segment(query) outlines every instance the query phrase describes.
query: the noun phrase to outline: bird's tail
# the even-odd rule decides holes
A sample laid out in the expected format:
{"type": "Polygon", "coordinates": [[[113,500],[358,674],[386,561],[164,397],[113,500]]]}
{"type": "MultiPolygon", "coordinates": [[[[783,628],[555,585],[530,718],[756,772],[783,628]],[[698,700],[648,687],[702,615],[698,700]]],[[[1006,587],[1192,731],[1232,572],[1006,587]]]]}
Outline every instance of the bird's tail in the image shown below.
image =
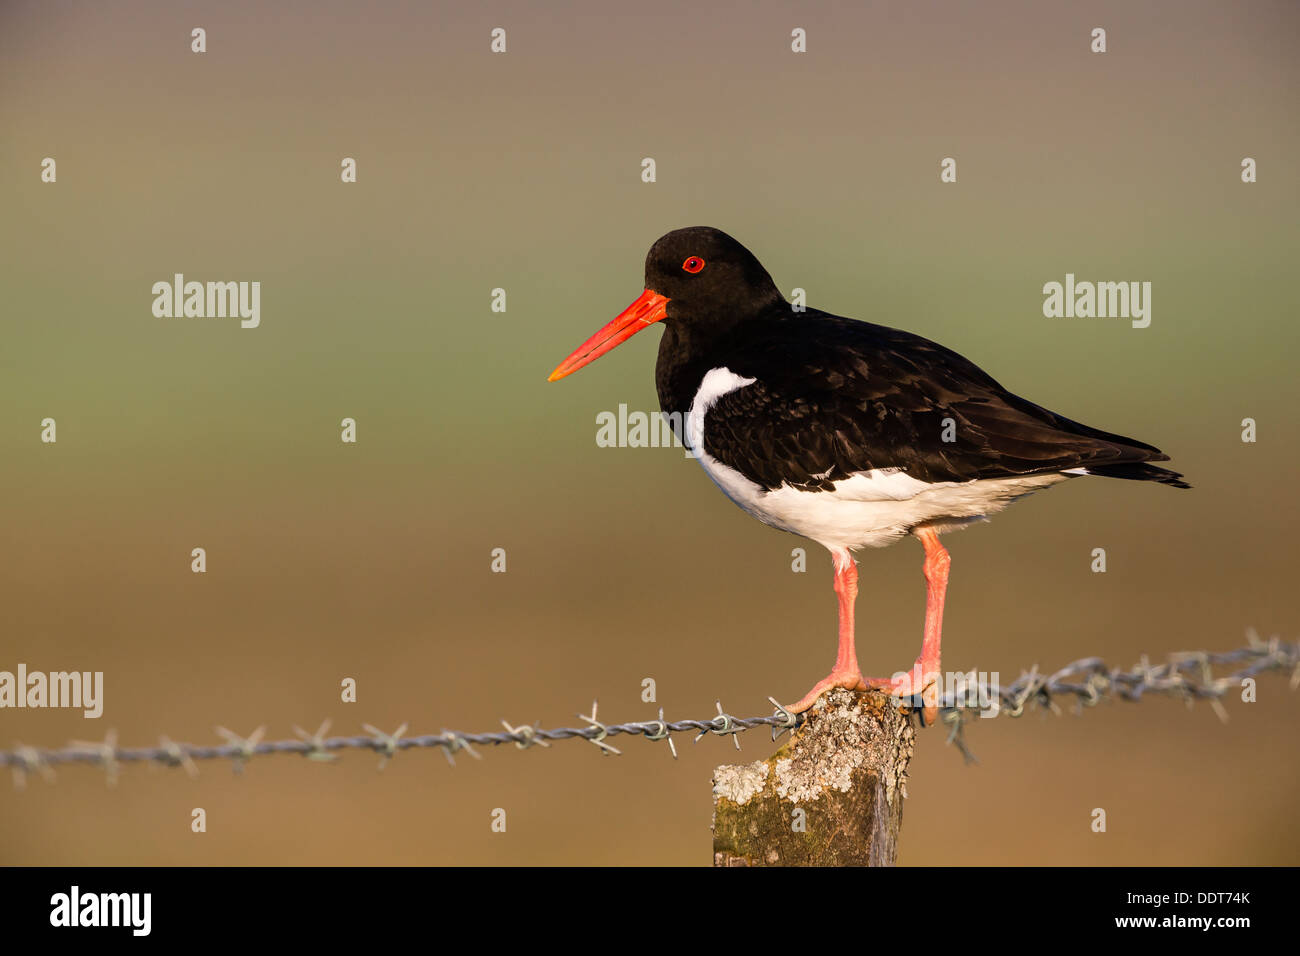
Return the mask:
{"type": "Polygon", "coordinates": [[[1171,470],[1155,466],[1145,462],[1130,462],[1126,463],[1093,465],[1084,468],[1085,474],[1131,480],[1152,481],[1184,489],[1191,488],[1190,484],[1183,480],[1183,475],[1171,470]]]}

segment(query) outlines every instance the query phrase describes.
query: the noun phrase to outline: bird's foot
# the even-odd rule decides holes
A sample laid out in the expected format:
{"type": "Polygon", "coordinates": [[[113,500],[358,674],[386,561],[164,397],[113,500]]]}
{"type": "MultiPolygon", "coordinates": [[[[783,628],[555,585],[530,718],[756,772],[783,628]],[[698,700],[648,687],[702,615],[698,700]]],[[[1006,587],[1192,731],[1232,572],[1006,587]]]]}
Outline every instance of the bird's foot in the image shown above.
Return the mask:
{"type": "Polygon", "coordinates": [[[827,677],[819,681],[799,702],[784,709],[793,714],[799,714],[811,708],[818,698],[825,692],[834,688],[842,688],[850,690],[864,690],[871,686],[863,677],[857,667],[833,670],[827,677]]]}
{"type": "Polygon", "coordinates": [[[921,696],[923,707],[922,712],[924,723],[929,726],[938,721],[938,695],[942,677],[939,659],[927,660],[922,656],[917,658],[912,668],[908,671],[898,673],[885,684],[895,696],[904,697],[921,696]]]}
{"type": "Polygon", "coordinates": [[[923,704],[923,717],[927,726],[936,723],[938,715],[938,691],[940,680],[938,662],[928,662],[919,657],[912,669],[887,678],[864,677],[856,668],[837,669],[817,683],[798,703],[785,708],[790,713],[799,714],[809,710],[821,695],[832,688],[842,688],[850,690],[884,690],[897,697],[913,697],[920,693],[923,704]]]}

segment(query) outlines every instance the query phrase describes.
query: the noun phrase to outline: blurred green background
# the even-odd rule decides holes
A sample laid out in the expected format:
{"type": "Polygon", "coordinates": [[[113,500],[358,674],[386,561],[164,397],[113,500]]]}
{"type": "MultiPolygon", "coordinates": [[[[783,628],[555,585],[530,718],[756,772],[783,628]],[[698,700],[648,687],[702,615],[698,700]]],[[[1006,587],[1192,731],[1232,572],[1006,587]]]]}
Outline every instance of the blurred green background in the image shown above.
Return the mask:
{"type": "MultiPolygon", "coordinates": [[[[1105,480],[1071,482],[947,541],[953,559],[944,664],[1015,675],[1095,654],[1122,666],[1177,650],[1235,648],[1248,628],[1296,636],[1296,476],[1297,12],[1293,3],[651,4],[206,3],[8,3],[0,6],[0,278],[6,297],[0,360],[0,668],[104,670],[108,704],[100,722],[57,711],[0,711],[0,741],[52,745],[117,729],[123,742],[215,741],[214,724],[286,738],[294,724],[484,730],[501,720],[567,725],[597,697],[607,719],[695,716],[768,713],[767,695],[797,699],[834,660],[835,611],[827,556],[814,545],[761,526],[726,501],[680,450],[597,448],[597,411],[655,408],[653,331],[567,381],[545,382],[556,362],[639,293],[647,247],[671,227],[716,224],[752,248],[786,292],[799,285],[816,307],[907,328],[961,351],[1015,391],[1071,417],[1160,445],[1196,486],[1191,492],[1105,480]],[[1153,322],[1043,318],[1041,286],[1069,272],[1083,279],[1152,281],[1153,322]],[[153,317],[151,285],[177,271],[194,280],[261,280],[262,323],[153,317]],[[339,680],[358,679],[359,703],[339,703],[339,680]],[[940,185],[938,162],[955,156],[959,182],[940,185]],[[339,443],[342,417],[358,420],[359,444],[339,443]],[[1088,52],[1092,27],[1107,28],[1109,53],[1088,52]],[[339,183],[342,157],[358,159],[359,183],[339,183]],[[508,29],[508,54],[487,52],[495,26],[508,29]],[[1259,183],[1240,183],[1242,157],[1259,161],[1259,183]],[[808,573],[791,573],[791,548],[808,547],[808,573]],[[208,573],[190,573],[191,548],[207,548],[208,573]],[[38,441],[44,417],[58,419],[57,445],[38,441]],[[808,54],[789,52],[793,27],[808,30],[808,54]],[[58,184],[39,181],[44,156],[58,160],[58,184]],[[1108,550],[1108,574],[1089,572],[1094,547],[1108,550]],[[192,27],[206,28],[208,53],[190,53],[192,27]],[[1258,444],[1239,440],[1246,416],[1259,421],[1258,444]],[[508,573],[489,573],[495,547],[507,549],[508,573]],[[658,704],[640,701],[642,678],[657,680],[658,704]],[[658,161],[658,182],[639,181],[644,156],[658,161]],[[505,315],[488,310],[496,286],[509,294],[505,315]]],[[[771,752],[756,733],[737,756],[726,738],[679,744],[681,759],[634,740],[613,760],[575,743],[448,765],[437,753],[402,754],[381,773],[364,753],[327,767],[285,758],[255,761],[241,778],[210,764],[199,778],[133,767],[112,791],[87,767],[0,794],[0,863],[707,864],[712,766],[771,752]],[[189,832],[191,808],[208,810],[208,833],[189,832]],[[507,809],[507,833],[489,830],[495,807],[507,809]]],[[[1275,675],[1223,725],[1209,709],[1158,699],[1070,715],[977,722],[972,768],[931,729],[913,761],[900,861],[909,864],[1300,863],[1298,697],[1275,675]],[[1108,833],[1090,832],[1092,808],[1108,810],[1108,833]]],[[[858,648],[866,671],[887,673],[914,660],[925,606],[919,547],[863,553],[858,648]]]]}

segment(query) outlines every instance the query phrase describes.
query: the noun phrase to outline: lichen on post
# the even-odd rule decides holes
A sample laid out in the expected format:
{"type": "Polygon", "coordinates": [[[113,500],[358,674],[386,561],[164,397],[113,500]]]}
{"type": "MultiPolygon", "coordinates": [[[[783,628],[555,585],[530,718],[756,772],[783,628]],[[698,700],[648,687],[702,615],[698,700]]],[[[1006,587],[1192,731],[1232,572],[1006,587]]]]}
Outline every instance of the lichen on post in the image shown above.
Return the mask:
{"type": "Polygon", "coordinates": [[[908,712],[885,692],[835,690],[821,696],[791,740],[770,758],[750,764],[719,766],[714,773],[714,866],[816,866],[893,865],[896,861],[907,768],[914,749],[915,731],[908,712]]]}

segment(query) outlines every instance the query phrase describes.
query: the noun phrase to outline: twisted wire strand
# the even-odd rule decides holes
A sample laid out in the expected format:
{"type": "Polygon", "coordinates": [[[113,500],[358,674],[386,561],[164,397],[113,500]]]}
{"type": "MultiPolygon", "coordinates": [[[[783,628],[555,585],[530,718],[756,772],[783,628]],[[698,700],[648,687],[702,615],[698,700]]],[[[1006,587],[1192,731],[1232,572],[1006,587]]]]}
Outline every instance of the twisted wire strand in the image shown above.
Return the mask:
{"type": "MultiPolygon", "coordinates": [[[[590,716],[577,715],[587,726],[548,728],[532,725],[512,726],[503,720],[503,730],[476,733],[444,730],[437,734],[407,735],[405,723],[390,735],[366,724],[364,735],[326,736],[328,721],[313,735],[295,727],[297,739],[263,741],[264,727],[244,738],[219,726],[225,744],[176,743],[163,736],[155,747],[120,747],[112,730],[102,743],[73,742],[62,748],[15,747],[0,753],[0,765],[12,768],[15,785],[21,787],[33,771],[51,780],[55,766],[77,764],[98,765],[114,783],[121,765],[143,763],[183,768],[192,775],[197,774],[196,761],[230,760],[237,772],[254,757],[294,754],[322,762],[337,759],[341,750],[369,750],[381,755],[381,766],[401,750],[440,749],[453,765],[458,752],[479,759],[478,747],[513,745],[522,750],[570,739],[586,740],[606,755],[622,753],[608,739],[623,736],[666,742],[674,758],[677,754],[673,734],[693,733],[697,742],[707,735],[730,736],[739,750],[739,734],[760,727],[770,727],[773,741],[804,722],[769,697],[775,709],[771,716],[739,717],[726,713],[719,701],[713,718],[666,721],[661,708],[658,719],[607,724],[599,720],[594,702],[590,716]]],[[[1033,709],[1060,713],[1058,698],[1074,698],[1079,712],[1107,700],[1138,701],[1150,694],[1178,697],[1186,701],[1209,700],[1222,720],[1228,717],[1220,699],[1247,679],[1269,672],[1291,670],[1290,688],[1300,687],[1300,643],[1260,639],[1252,630],[1246,646],[1225,652],[1179,652],[1154,665],[1144,656],[1129,670],[1109,667],[1097,656],[1077,660],[1047,675],[1035,667],[1007,685],[996,685],[975,675],[958,690],[937,695],[940,723],[949,727],[948,740],[970,761],[975,760],[963,737],[968,723],[983,716],[1020,716],[1033,709]],[[1234,664],[1244,665],[1216,677],[1215,669],[1234,664]]],[[[919,715],[924,696],[900,697],[898,703],[919,715]]]]}

